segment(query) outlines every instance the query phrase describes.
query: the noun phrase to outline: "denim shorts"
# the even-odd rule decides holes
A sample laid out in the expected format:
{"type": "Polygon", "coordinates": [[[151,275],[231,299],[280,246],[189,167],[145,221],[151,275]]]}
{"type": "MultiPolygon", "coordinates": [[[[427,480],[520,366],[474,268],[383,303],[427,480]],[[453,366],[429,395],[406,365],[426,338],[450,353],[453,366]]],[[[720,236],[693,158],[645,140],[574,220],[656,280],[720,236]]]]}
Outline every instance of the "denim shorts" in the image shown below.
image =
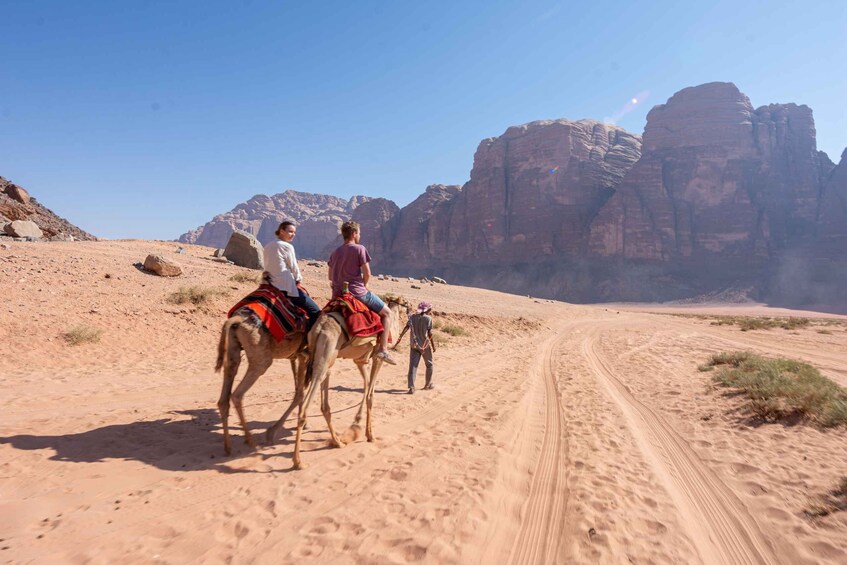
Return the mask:
{"type": "Polygon", "coordinates": [[[377,313],[379,313],[385,306],[384,302],[375,294],[370,291],[368,291],[365,295],[361,296],[357,296],[356,298],[366,305],[369,309],[377,313]]]}

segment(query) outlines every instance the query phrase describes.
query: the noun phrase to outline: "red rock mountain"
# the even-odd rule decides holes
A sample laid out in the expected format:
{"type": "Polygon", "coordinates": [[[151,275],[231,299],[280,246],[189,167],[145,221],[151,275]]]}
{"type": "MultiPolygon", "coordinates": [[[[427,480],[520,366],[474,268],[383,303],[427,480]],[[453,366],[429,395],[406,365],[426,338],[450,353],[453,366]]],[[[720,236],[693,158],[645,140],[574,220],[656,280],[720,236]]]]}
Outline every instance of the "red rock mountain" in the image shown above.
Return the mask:
{"type": "Polygon", "coordinates": [[[837,167],[817,148],[812,110],[799,104],[773,104],[756,108],[732,83],[710,83],[682,90],[649,112],[643,138],[615,127],[588,120],[540,121],[510,128],[500,137],[483,140],[477,149],[469,181],[462,186],[431,185],[413,202],[401,209],[386,199],[344,201],[333,197],[288,192],[274,197],[258,196],[180,240],[222,246],[233,226],[269,239],[280,218],[288,217],[300,222],[298,252],[304,256],[325,257],[338,242],[336,225],[349,217],[359,221],[377,273],[444,277],[450,281],[518,293],[577,301],[627,300],[656,301],[711,295],[744,287],[755,298],[788,305],[818,305],[847,310],[847,151],[837,167]],[[308,236],[311,222],[317,235],[308,236]]]}
{"type": "Polygon", "coordinates": [[[338,239],[338,226],[344,221],[349,220],[357,207],[372,199],[362,196],[355,196],[348,201],[334,196],[314,194],[290,190],[272,196],[257,195],[226,213],[216,216],[208,223],[180,236],[178,241],[220,248],[224,248],[235,228],[253,234],[263,245],[275,239],[274,232],[281,221],[291,220],[298,224],[297,245],[298,258],[327,258],[326,250],[338,239]]]}
{"type": "Polygon", "coordinates": [[[619,129],[588,121],[537,122],[509,129],[502,137],[483,141],[477,151],[469,183],[445,193],[432,189],[390,219],[381,229],[382,270],[403,274],[439,274],[460,282],[526,294],[578,300],[665,300],[703,294],[734,286],[752,287],[759,298],[774,298],[785,303],[827,303],[818,288],[835,288],[832,274],[808,277],[803,284],[791,285],[801,270],[797,257],[813,257],[831,267],[847,243],[847,165],[835,166],[823,152],[817,151],[812,110],[795,104],[774,104],[754,109],[748,98],[731,83],[711,83],[683,90],[649,112],[643,139],[619,129]]]}
{"type": "MultiPolygon", "coordinates": [[[[42,231],[45,239],[55,239],[62,240],[72,238],[78,240],[95,240],[95,237],[60,217],[41,204],[24,189],[0,176],[0,225],[19,220],[26,220],[34,222],[42,231]]],[[[0,226],[0,234],[4,230],[0,226]]]]}

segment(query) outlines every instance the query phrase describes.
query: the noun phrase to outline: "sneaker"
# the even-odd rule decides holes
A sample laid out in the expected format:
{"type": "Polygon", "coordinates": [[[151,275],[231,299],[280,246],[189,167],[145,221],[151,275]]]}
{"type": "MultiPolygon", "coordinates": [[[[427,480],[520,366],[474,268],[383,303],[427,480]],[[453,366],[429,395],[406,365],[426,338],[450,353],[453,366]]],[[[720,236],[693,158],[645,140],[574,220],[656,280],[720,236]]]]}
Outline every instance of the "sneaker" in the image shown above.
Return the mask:
{"type": "Polygon", "coordinates": [[[427,383],[423,388],[425,390],[431,390],[435,388],[434,384],[431,383],[427,383]]]}
{"type": "Polygon", "coordinates": [[[415,389],[416,388],[412,387],[408,389],[407,394],[411,394],[410,395],[415,393],[415,389]]]}
{"type": "Polygon", "coordinates": [[[379,358],[384,362],[391,365],[396,365],[397,363],[396,362],[390,355],[387,351],[383,351],[376,354],[376,357],[379,358]]]}

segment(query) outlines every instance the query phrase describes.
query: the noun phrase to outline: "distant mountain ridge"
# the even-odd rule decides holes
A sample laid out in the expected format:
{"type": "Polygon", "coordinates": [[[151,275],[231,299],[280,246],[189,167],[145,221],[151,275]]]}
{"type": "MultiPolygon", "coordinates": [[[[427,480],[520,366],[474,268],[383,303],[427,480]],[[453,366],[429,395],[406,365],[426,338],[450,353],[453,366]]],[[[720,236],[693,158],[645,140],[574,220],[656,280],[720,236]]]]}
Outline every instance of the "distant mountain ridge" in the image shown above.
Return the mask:
{"type": "Polygon", "coordinates": [[[351,218],[354,210],[363,203],[372,199],[364,196],[355,196],[348,200],[334,196],[287,190],[271,196],[257,195],[226,213],[217,215],[209,222],[180,236],[177,241],[219,248],[224,248],[234,229],[238,229],[254,235],[263,245],[275,239],[274,233],[281,221],[292,220],[298,224],[297,246],[298,258],[320,258],[326,256],[326,248],[339,240],[338,225],[351,218]]]}

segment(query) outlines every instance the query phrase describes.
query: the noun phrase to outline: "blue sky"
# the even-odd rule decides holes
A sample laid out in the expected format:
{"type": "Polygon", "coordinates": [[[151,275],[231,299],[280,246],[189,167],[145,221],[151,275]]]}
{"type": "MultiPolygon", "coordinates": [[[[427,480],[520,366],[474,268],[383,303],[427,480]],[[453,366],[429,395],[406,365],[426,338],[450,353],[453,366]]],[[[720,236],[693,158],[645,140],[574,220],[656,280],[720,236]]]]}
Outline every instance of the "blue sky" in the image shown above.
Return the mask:
{"type": "Polygon", "coordinates": [[[401,1],[296,2],[287,0],[219,1],[84,1],[0,0],[0,174],[20,185],[55,212],[96,235],[109,238],[172,239],[259,193],[272,194],[290,189],[349,197],[355,194],[388,197],[403,207],[432,183],[462,184],[468,179],[475,150],[481,139],[501,135],[507,127],[539,119],[617,118],[617,124],[640,135],[648,110],[682,88],[717,80],[734,82],[756,105],[793,102],[814,108],[819,145],[836,163],[847,143],[847,2],[701,2],[401,1]],[[639,95],[639,105],[626,106],[639,95]]]}

